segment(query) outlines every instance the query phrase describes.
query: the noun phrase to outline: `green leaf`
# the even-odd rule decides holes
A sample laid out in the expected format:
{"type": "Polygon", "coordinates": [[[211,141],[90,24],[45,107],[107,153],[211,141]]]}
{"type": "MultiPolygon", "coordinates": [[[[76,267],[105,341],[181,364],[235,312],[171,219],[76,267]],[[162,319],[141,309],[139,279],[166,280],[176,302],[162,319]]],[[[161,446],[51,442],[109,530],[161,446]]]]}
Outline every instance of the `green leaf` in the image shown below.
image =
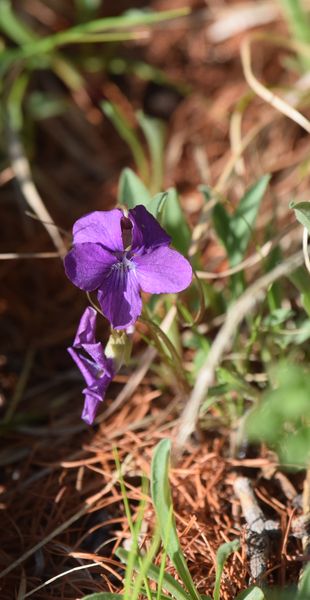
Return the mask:
{"type": "Polygon", "coordinates": [[[159,220],[165,205],[168,196],[167,192],[162,192],[157,194],[156,194],[147,205],[147,209],[153,216],[159,220]]]}
{"type": "Polygon", "coordinates": [[[131,209],[140,204],[141,204],[147,208],[151,201],[151,195],[145,185],[132,169],[126,168],[122,171],[119,182],[118,195],[118,201],[119,203],[128,207],[128,209],[131,209]]]}
{"type": "MultiPolygon", "coordinates": [[[[162,586],[177,600],[190,600],[190,596],[186,593],[178,582],[169,574],[165,572],[163,579],[162,586]]],[[[149,578],[158,583],[160,576],[160,568],[152,564],[151,564],[148,570],[147,574],[149,578]]],[[[122,548],[118,548],[116,551],[116,556],[126,564],[129,558],[129,552],[122,548]]],[[[138,573],[141,567],[137,556],[134,565],[134,566],[138,573]]]]}
{"type": "Polygon", "coordinates": [[[304,309],[310,317],[310,280],[308,272],[304,266],[297,269],[291,274],[289,278],[301,293],[301,299],[304,309]]]}
{"type": "Polygon", "coordinates": [[[306,467],[310,458],[310,430],[308,425],[310,418],[310,407],[309,403],[310,391],[310,383],[309,372],[298,366],[284,361],[274,370],[273,377],[277,382],[277,388],[266,393],[261,403],[249,413],[246,423],[246,431],[250,440],[264,441],[277,452],[282,463],[291,466],[291,468],[306,467]]]}
{"type": "Polygon", "coordinates": [[[222,544],[217,551],[216,558],[216,574],[214,592],[214,597],[213,595],[214,600],[220,600],[220,584],[224,566],[227,559],[233,552],[237,551],[240,545],[239,540],[233,540],[233,541],[222,544]]]}
{"type": "Polygon", "coordinates": [[[165,142],[165,124],[160,120],[146,115],[140,111],[138,113],[138,120],[145,137],[148,144],[151,160],[151,173],[150,188],[153,193],[158,192],[162,188],[163,176],[164,140],[165,142]]]}
{"type": "Polygon", "coordinates": [[[236,597],[236,600],[265,600],[265,596],[262,590],[256,586],[255,586],[243,591],[236,597]]]}
{"type": "Polygon", "coordinates": [[[113,593],[107,592],[98,592],[100,593],[96,593],[89,595],[85,596],[80,600],[123,600],[124,596],[120,594],[113,593]]]}
{"type": "Polygon", "coordinates": [[[297,203],[291,202],[289,206],[290,208],[294,210],[296,218],[308,231],[310,234],[310,202],[301,202],[297,203]]]}
{"type": "Polygon", "coordinates": [[[181,208],[177,192],[174,188],[169,188],[167,191],[167,198],[166,198],[161,220],[161,224],[171,237],[174,247],[182,253],[186,255],[188,251],[191,240],[191,233],[183,212],[181,208]]]}
{"type": "Polygon", "coordinates": [[[23,22],[23,21],[17,18],[16,12],[13,8],[10,0],[1,0],[0,5],[0,30],[8,36],[11,40],[20,45],[34,42],[36,36],[32,32],[23,22]]]}
{"type": "Polygon", "coordinates": [[[108,101],[102,101],[101,106],[102,110],[106,116],[110,119],[120,136],[128,146],[132,154],[138,170],[143,178],[148,179],[148,164],[146,159],[144,150],[140,142],[137,134],[135,130],[123,114],[116,105],[108,101]]]}
{"type": "Polygon", "coordinates": [[[305,570],[302,576],[299,586],[296,600],[306,600],[310,598],[310,565],[308,565],[305,570]]]}
{"type": "Polygon", "coordinates": [[[214,226],[217,233],[227,252],[229,260],[231,266],[235,266],[243,260],[246,251],[253,232],[253,228],[257,215],[260,204],[266,190],[270,177],[269,175],[265,175],[256,182],[246,193],[241,200],[234,214],[232,215],[228,214],[223,205],[219,203],[213,208],[213,216],[214,226]]]}
{"type": "Polygon", "coordinates": [[[193,600],[201,600],[190,574],[187,564],[183,555],[179,541],[174,517],[171,493],[169,483],[168,474],[171,444],[170,439],[164,439],[156,446],[153,457],[151,469],[151,494],[157,517],[160,532],[163,544],[179,575],[193,600]],[[166,530],[169,526],[169,531],[166,530]]]}

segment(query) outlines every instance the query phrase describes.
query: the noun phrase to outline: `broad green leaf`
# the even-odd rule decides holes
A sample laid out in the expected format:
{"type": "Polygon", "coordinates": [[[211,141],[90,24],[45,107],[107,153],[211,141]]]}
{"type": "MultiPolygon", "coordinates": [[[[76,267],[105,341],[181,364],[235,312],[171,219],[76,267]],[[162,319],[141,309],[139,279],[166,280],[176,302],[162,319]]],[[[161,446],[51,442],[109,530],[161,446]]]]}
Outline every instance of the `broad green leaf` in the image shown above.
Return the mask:
{"type": "Polygon", "coordinates": [[[107,592],[98,592],[100,593],[96,593],[89,595],[85,596],[80,600],[123,600],[124,596],[120,594],[118,594],[107,592]]]}
{"type": "Polygon", "coordinates": [[[218,548],[216,555],[216,574],[214,592],[214,597],[213,595],[214,600],[220,600],[220,584],[224,566],[226,561],[231,554],[238,550],[240,544],[239,540],[235,540],[230,542],[224,543],[218,548]]]}
{"type": "Polygon", "coordinates": [[[169,188],[167,191],[167,199],[166,197],[164,208],[162,212],[161,224],[171,237],[174,247],[182,253],[187,255],[191,239],[191,233],[180,204],[177,192],[174,188],[169,188]]]}
{"type": "Polygon", "coordinates": [[[259,405],[250,412],[246,422],[246,431],[250,440],[264,441],[268,444],[277,452],[282,463],[294,469],[301,467],[306,467],[310,458],[310,430],[308,425],[310,418],[310,408],[309,404],[310,392],[310,383],[309,372],[298,366],[284,361],[274,370],[273,377],[277,382],[277,388],[267,392],[259,405]]]}
{"type": "Polygon", "coordinates": [[[139,177],[135,174],[133,170],[129,168],[126,168],[122,171],[119,182],[118,195],[118,202],[123,205],[127,206],[129,210],[140,204],[144,205],[146,207],[150,206],[151,200],[151,195],[144,184],[139,177]]]}
{"type": "MultiPolygon", "coordinates": [[[[165,573],[163,577],[163,581],[162,586],[177,600],[190,600],[190,596],[186,593],[178,582],[169,574],[165,573]]],[[[148,577],[154,581],[158,583],[160,576],[160,568],[152,564],[151,564],[148,571],[148,577]]],[[[118,548],[116,551],[116,556],[126,564],[127,564],[129,557],[129,552],[122,548],[118,548]]],[[[138,573],[140,569],[140,564],[137,556],[134,565],[134,566],[138,573]]]]}
{"type": "Polygon", "coordinates": [[[234,214],[228,214],[223,205],[219,203],[213,208],[213,218],[215,230],[226,249],[229,260],[231,266],[236,266],[243,259],[253,232],[253,228],[257,215],[260,204],[266,190],[270,177],[269,175],[265,175],[256,182],[246,193],[241,200],[234,214]]]}
{"type": "Polygon", "coordinates": [[[236,600],[265,600],[265,596],[262,590],[256,586],[255,586],[241,592],[236,598],[236,600]]]}
{"type": "Polygon", "coordinates": [[[153,457],[151,469],[151,494],[157,517],[160,532],[163,544],[179,575],[193,600],[201,600],[192,579],[179,542],[173,511],[172,499],[171,494],[168,477],[171,443],[169,439],[164,439],[156,446],[153,457]],[[167,533],[167,527],[169,527],[169,531],[167,533]]]}
{"type": "Polygon", "coordinates": [[[297,203],[291,202],[289,206],[290,206],[290,208],[294,210],[296,218],[308,231],[310,234],[310,202],[301,202],[297,203]]]}

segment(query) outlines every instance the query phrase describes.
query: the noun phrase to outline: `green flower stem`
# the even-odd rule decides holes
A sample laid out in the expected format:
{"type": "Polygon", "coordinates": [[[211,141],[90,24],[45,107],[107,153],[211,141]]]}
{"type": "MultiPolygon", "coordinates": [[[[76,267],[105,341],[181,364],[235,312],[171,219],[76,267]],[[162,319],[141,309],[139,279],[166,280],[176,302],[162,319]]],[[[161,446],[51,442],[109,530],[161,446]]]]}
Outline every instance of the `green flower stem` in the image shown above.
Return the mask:
{"type": "Polygon", "coordinates": [[[187,380],[184,374],[184,369],[182,363],[181,358],[168,336],[164,332],[155,322],[150,319],[146,313],[146,310],[144,310],[139,320],[144,323],[149,327],[151,334],[157,346],[159,341],[160,341],[165,345],[169,352],[172,360],[172,366],[178,379],[182,385],[182,386],[187,393],[190,388],[187,380]]]}

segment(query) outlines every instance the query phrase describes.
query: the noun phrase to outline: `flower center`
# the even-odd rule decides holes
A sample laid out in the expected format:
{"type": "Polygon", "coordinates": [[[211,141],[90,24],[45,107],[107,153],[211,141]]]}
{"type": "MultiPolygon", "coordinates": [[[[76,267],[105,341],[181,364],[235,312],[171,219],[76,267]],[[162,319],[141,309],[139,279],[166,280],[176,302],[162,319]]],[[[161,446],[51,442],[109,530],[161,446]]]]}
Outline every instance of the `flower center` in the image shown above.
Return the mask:
{"type": "Polygon", "coordinates": [[[112,270],[115,270],[119,272],[124,273],[135,268],[134,264],[131,260],[127,258],[126,254],[123,254],[123,256],[119,258],[119,260],[112,266],[112,270]]]}

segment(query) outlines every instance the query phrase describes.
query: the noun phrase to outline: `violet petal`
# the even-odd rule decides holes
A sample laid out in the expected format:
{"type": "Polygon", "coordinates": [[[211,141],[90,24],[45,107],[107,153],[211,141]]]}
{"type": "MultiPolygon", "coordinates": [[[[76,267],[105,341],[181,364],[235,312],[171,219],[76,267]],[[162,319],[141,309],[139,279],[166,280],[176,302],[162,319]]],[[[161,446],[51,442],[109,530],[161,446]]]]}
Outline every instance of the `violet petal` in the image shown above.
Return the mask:
{"type": "Polygon", "coordinates": [[[103,244],[106,249],[114,251],[122,251],[123,249],[121,226],[121,219],[123,215],[122,211],[117,209],[106,211],[94,211],[77,220],[73,228],[74,244],[78,244],[87,242],[103,244]]]}
{"type": "Polygon", "coordinates": [[[182,291],[190,285],[192,277],[192,269],[190,264],[181,254],[174,250],[165,246],[162,246],[140,256],[135,256],[133,259],[136,265],[136,273],[138,281],[143,291],[151,293],[174,293],[182,291]]]}
{"type": "Polygon", "coordinates": [[[133,224],[132,241],[132,249],[135,250],[142,246],[146,248],[153,248],[164,245],[165,246],[170,244],[171,240],[170,236],[163,229],[158,222],[147,210],[143,205],[139,205],[129,211],[129,217],[133,224]]]}
{"type": "Polygon", "coordinates": [[[94,308],[89,306],[85,310],[81,318],[76,334],[73,344],[73,346],[80,345],[84,343],[95,343],[95,332],[97,312],[94,308]]]}
{"type": "Polygon", "coordinates": [[[88,425],[92,425],[94,421],[99,408],[102,401],[102,399],[96,395],[89,393],[87,389],[84,390],[85,398],[84,405],[81,417],[88,425]]]}
{"type": "Polygon", "coordinates": [[[139,290],[139,284],[136,277],[135,269],[133,268],[126,270],[120,269],[113,269],[108,277],[98,291],[98,300],[102,309],[103,313],[110,322],[114,329],[124,329],[133,324],[141,313],[142,309],[142,302],[139,290]]]}
{"type": "Polygon", "coordinates": [[[97,410],[104,397],[107,388],[113,378],[115,371],[113,360],[106,357],[102,344],[95,341],[96,311],[91,307],[87,307],[81,318],[75,339],[73,347],[68,348],[68,351],[80,370],[83,376],[87,386],[83,391],[85,398],[84,407],[82,417],[88,424],[92,423],[96,415],[97,410]]]}
{"type": "Polygon", "coordinates": [[[92,291],[97,289],[100,285],[117,259],[108,251],[104,249],[101,245],[93,243],[78,243],[69,252],[64,259],[65,270],[68,277],[76,286],[85,291],[92,291]]]}

